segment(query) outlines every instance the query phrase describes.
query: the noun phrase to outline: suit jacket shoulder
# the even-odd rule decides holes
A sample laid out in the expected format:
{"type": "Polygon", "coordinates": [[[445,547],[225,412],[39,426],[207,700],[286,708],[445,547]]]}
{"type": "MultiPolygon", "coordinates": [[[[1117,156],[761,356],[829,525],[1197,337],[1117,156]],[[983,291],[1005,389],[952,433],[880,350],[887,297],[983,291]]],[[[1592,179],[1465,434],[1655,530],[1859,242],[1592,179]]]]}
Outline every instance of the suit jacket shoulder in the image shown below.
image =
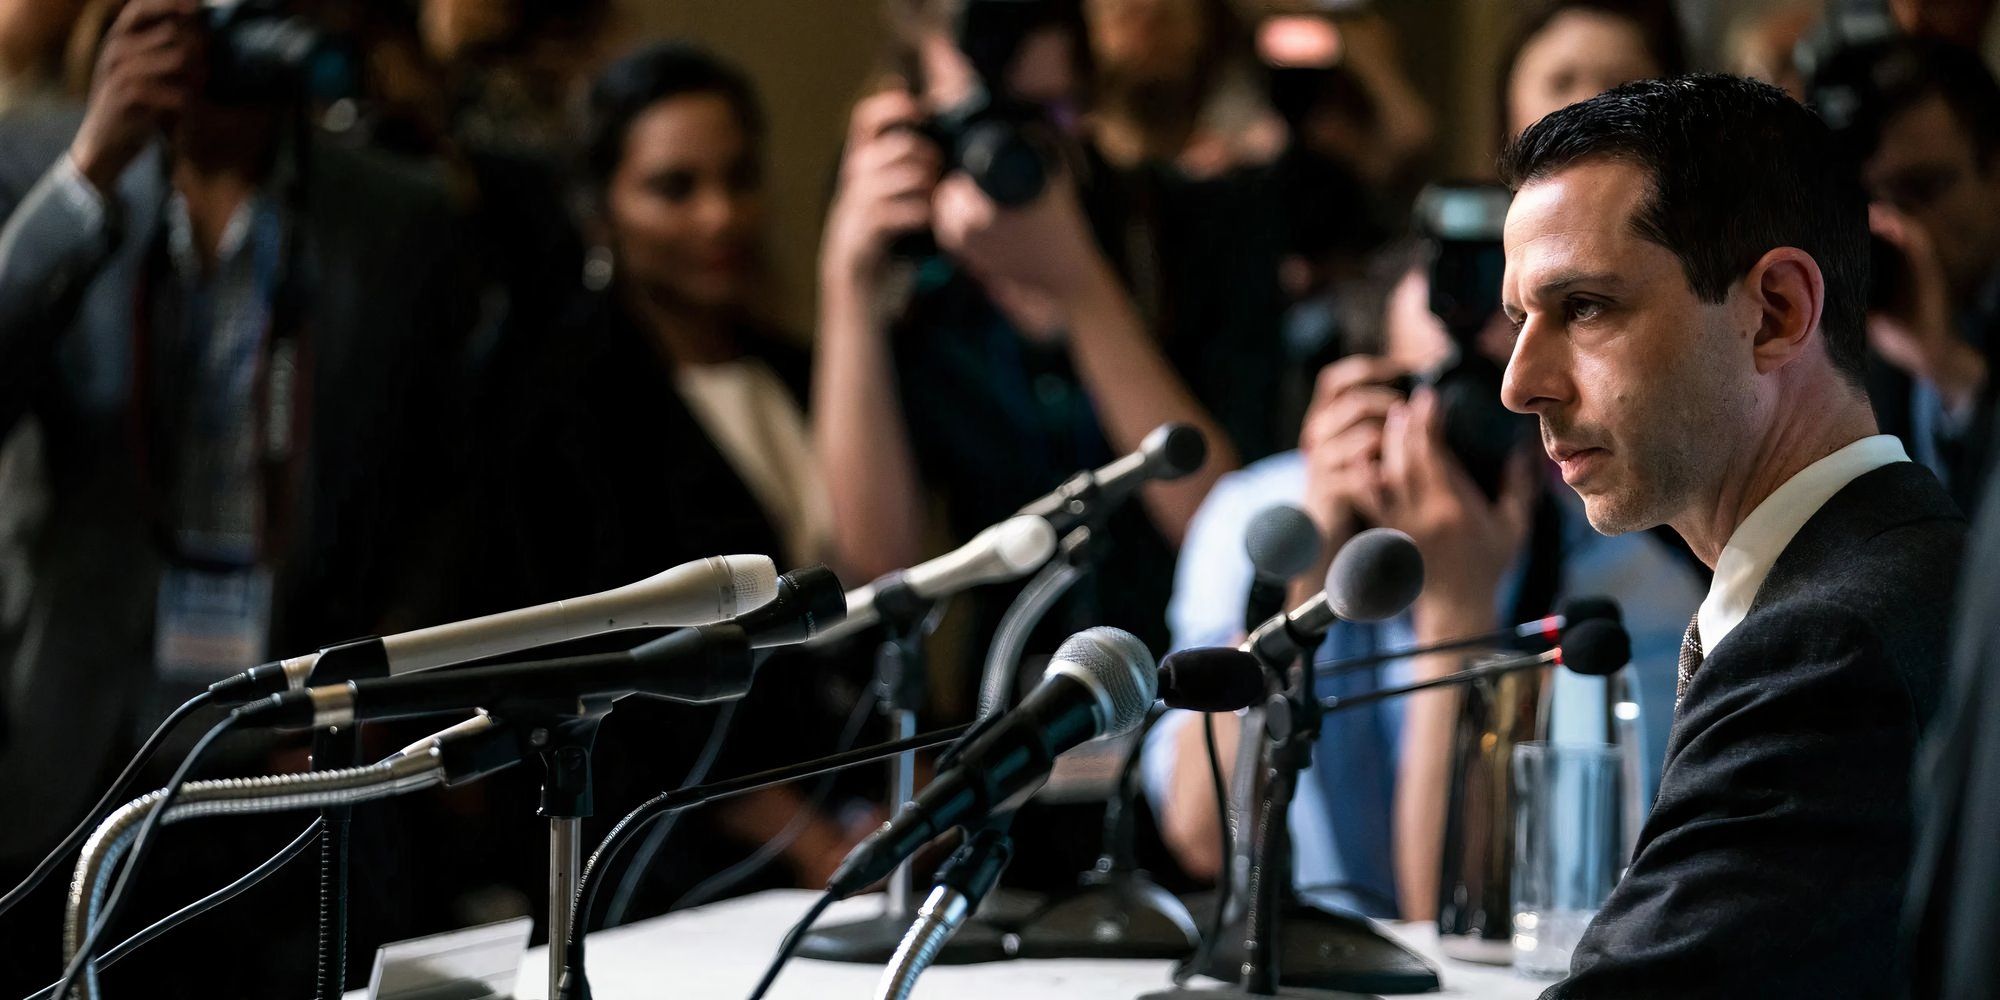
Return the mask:
{"type": "Polygon", "coordinates": [[[1704,659],[1684,697],[1656,802],[1640,837],[1633,864],[1579,944],[1568,980],[1549,991],[1551,997],[1894,996],[1894,939],[1910,854],[1910,771],[1919,734],[1940,684],[1952,585],[1964,530],[1963,520],[1930,473],[1906,462],[1863,475],[1830,500],[1786,547],[1744,621],[1704,659]]]}

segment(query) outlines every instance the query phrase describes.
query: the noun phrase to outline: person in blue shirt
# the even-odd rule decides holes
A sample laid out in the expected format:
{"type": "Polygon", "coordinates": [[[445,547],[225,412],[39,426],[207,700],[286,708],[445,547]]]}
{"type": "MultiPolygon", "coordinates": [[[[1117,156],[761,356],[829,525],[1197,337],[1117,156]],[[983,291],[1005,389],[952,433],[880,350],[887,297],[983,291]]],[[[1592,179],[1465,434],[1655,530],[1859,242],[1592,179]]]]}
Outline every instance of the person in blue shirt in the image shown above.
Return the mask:
{"type": "MultiPolygon", "coordinates": [[[[1252,519],[1273,503],[1300,505],[1327,539],[1319,567],[1297,577],[1288,600],[1295,605],[1319,589],[1329,554],[1365,524],[1408,531],[1426,557],[1426,587],[1410,612],[1377,626],[1338,625],[1315,655],[1320,663],[1489,630],[1540,615],[1563,596],[1605,595],[1619,601],[1634,643],[1632,678],[1648,787],[1658,772],[1672,715],[1675,665],[1682,630],[1706,587],[1697,567],[1657,535],[1603,537],[1591,530],[1572,492],[1545,488],[1550,466],[1525,451],[1508,471],[1496,500],[1488,501],[1443,442],[1436,392],[1421,387],[1407,398],[1389,385],[1401,374],[1431,370],[1449,357],[1452,341],[1428,307],[1420,268],[1409,268],[1390,293],[1377,351],[1351,354],[1322,370],[1297,449],[1252,464],[1220,480],[1192,521],[1181,555],[1169,617],[1176,648],[1237,642],[1252,574],[1243,539],[1252,519]]],[[[1435,915],[1456,694],[1448,689],[1329,715],[1291,811],[1297,884],[1310,899],[1363,915],[1421,920],[1435,915]]],[[[1146,782],[1168,847],[1191,875],[1213,877],[1223,862],[1199,716],[1177,712],[1154,728],[1145,754],[1146,782]]],[[[1605,681],[1558,673],[1555,682],[1552,739],[1602,742],[1605,681]]],[[[1449,673],[1464,666],[1464,653],[1406,659],[1321,681],[1320,695],[1351,693],[1449,673]]],[[[1227,774],[1239,734],[1235,715],[1215,719],[1227,774]]]]}

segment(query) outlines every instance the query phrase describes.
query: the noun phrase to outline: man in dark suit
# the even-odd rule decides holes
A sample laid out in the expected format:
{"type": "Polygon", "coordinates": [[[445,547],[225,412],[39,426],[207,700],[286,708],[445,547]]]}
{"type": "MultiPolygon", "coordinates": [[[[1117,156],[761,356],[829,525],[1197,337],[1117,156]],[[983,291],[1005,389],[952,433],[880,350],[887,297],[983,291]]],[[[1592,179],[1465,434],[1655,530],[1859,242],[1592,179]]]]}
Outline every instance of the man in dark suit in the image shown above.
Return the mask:
{"type": "Polygon", "coordinates": [[[1678,710],[1657,799],[1629,869],[1575,949],[1570,976],[1547,997],[1883,996],[1892,993],[1896,924],[1911,853],[1911,766],[1918,738],[1939,699],[1950,591],[1963,537],[1963,518],[1935,478],[1878,429],[1863,386],[1867,216],[1858,180],[1840,167],[1820,121],[1774,87],[1713,75],[1631,84],[1550,115],[1527,131],[1502,159],[1517,194],[1506,225],[1505,307],[1520,329],[1503,390],[1509,407],[1540,416],[1544,445],[1602,533],[1671,525],[1716,575],[1683,643],[1678,710]]]}
{"type": "Polygon", "coordinates": [[[2000,685],[1994,681],[2000,665],[2000,589],[2000,487],[1990,480],[1974,522],[1954,626],[1952,668],[1939,716],[1925,742],[1919,765],[1918,843],[1905,915],[1907,969],[1911,996],[1920,1000],[1984,1000],[2000,994],[2000,949],[1993,948],[1993,929],[2000,924],[2000,858],[1993,846],[2000,843],[2000,685]]]}
{"type": "MultiPolygon", "coordinates": [[[[407,605],[444,463],[445,374],[459,319],[449,206],[441,184],[409,167],[305,141],[285,128],[301,111],[268,94],[244,103],[210,99],[202,81],[208,60],[196,2],[132,0],[107,34],[88,106],[78,115],[51,113],[0,121],[0,437],[15,448],[0,468],[6,602],[0,602],[0,690],[5,690],[6,744],[0,748],[0,881],[9,885],[81,817],[126,752],[174,703],[238,668],[384,630],[400,610],[411,625],[436,619],[407,605]]],[[[178,877],[185,899],[224,883],[283,840],[255,838],[228,858],[241,823],[192,841],[166,840],[152,886],[178,877]],[[212,869],[190,862],[204,851],[228,859],[212,869]]],[[[12,932],[55,927],[54,909],[20,906],[0,926],[23,945],[0,975],[25,989],[46,984],[58,969],[55,936],[12,932]]],[[[223,996],[234,990],[192,976],[148,988],[223,996]]],[[[305,910],[267,935],[309,931],[305,910]]]]}

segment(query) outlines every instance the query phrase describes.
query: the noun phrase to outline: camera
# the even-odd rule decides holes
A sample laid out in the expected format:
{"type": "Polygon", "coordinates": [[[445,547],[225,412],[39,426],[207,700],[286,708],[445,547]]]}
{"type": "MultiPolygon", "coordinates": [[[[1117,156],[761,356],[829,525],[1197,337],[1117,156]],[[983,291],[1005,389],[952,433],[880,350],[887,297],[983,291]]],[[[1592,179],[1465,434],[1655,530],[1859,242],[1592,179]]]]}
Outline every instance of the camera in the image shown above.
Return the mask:
{"type": "Polygon", "coordinates": [[[1870,234],[1870,268],[1866,308],[1872,312],[1883,312],[1895,315],[1908,315],[1913,307],[1914,296],[1910,262],[1900,250],[1879,235],[1870,234]]]}
{"type": "Polygon", "coordinates": [[[219,104],[243,106],[300,100],[323,104],[358,93],[359,62],[352,49],[336,36],[306,18],[288,12],[278,0],[244,0],[203,9],[209,52],[207,96],[219,104]]]}
{"type": "Polygon", "coordinates": [[[1499,311],[1505,262],[1501,236],[1512,193],[1503,187],[1483,184],[1431,184],[1418,194],[1415,213],[1417,230],[1425,244],[1430,307],[1446,327],[1455,348],[1453,359],[1420,379],[1438,392],[1446,444],[1488,499],[1498,497],[1508,461],[1535,432],[1533,418],[1507,410],[1500,400],[1504,369],[1479,351],[1478,338],[1499,311]]]}

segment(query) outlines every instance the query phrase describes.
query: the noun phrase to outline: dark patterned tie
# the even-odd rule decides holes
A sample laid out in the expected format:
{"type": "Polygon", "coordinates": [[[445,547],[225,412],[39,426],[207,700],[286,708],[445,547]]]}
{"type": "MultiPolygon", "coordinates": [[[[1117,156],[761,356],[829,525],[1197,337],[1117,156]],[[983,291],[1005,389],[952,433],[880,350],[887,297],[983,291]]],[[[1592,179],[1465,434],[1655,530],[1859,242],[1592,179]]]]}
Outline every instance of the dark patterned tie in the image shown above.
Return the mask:
{"type": "Polygon", "coordinates": [[[1679,654],[1676,698],[1675,707],[1678,712],[1693,674],[1701,665],[1704,654],[1698,627],[1698,614],[1691,618],[1684,635],[1679,654]]]}

